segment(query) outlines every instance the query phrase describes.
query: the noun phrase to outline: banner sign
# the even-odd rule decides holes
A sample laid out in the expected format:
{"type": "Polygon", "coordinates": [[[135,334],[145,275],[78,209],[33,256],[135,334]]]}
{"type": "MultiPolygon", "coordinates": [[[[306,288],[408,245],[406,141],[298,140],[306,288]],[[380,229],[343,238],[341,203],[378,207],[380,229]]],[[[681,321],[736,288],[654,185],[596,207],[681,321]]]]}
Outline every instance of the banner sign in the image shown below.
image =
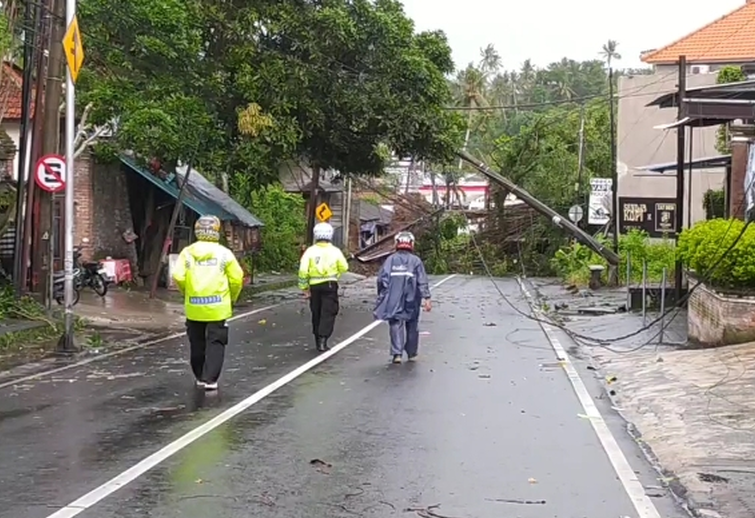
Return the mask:
{"type": "Polygon", "coordinates": [[[608,178],[593,178],[590,180],[591,188],[589,197],[588,212],[588,224],[593,225],[604,225],[610,222],[612,201],[612,179],[608,178]]]}
{"type": "Polygon", "coordinates": [[[676,234],[676,215],[677,207],[675,198],[638,198],[620,197],[619,202],[619,218],[620,233],[624,234],[633,229],[645,231],[649,236],[658,238],[676,234]]]}

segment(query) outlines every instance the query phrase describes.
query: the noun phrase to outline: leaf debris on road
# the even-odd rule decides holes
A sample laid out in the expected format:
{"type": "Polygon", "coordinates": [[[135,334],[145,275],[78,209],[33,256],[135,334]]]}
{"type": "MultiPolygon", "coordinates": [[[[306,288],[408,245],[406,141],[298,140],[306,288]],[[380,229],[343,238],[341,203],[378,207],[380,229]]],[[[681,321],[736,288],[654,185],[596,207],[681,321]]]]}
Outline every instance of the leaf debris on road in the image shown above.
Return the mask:
{"type": "Polygon", "coordinates": [[[422,508],[416,508],[414,507],[405,509],[404,512],[413,512],[422,518],[455,518],[453,517],[439,514],[434,510],[440,508],[440,504],[436,504],[422,508]]]}

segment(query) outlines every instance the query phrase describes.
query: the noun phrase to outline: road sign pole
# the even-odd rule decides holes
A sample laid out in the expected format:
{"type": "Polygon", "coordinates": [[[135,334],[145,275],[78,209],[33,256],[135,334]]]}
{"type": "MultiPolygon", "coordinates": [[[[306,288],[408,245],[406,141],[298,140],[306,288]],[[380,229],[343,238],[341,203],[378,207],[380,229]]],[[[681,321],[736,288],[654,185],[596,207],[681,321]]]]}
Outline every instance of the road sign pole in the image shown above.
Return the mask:
{"type": "MultiPolygon", "coordinates": [[[[64,258],[65,276],[64,280],[65,310],[65,331],[59,343],[59,351],[64,352],[73,352],[77,350],[74,341],[74,318],[73,309],[74,291],[73,278],[74,202],[74,170],[75,106],[75,90],[73,72],[69,65],[66,69],[66,81],[65,100],[66,106],[65,123],[66,185],[65,189],[64,214],[64,258]]],[[[70,28],[74,22],[76,13],[76,0],[66,0],[66,25],[70,28]]]]}

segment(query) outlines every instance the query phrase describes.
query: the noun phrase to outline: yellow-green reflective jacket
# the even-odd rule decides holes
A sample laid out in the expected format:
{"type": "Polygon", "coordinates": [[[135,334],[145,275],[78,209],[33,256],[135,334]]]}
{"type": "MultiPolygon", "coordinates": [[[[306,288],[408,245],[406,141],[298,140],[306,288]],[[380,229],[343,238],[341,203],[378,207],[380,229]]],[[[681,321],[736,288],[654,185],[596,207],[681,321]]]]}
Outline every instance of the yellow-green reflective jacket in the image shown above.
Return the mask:
{"type": "Polygon", "coordinates": [[[337,281],[343,273],[348,272],[348,264],[341,250],[330,243],[326,242],[320,242],[309,247],[301,257],[298,277],[299,279],[299,288],[306,291],[310,286],[332,281],[337,281]]]}
{"type": "Polygon", "coordinates": [[[178,289],[184,294],[185,313],[188,320],[209,322],[226,320],[232,316],[232,307],[240,295],[243,285],[243,272],[237,260],[231,251],[217,242],[198,241],[182,249],[172,275],[178,289]]]}

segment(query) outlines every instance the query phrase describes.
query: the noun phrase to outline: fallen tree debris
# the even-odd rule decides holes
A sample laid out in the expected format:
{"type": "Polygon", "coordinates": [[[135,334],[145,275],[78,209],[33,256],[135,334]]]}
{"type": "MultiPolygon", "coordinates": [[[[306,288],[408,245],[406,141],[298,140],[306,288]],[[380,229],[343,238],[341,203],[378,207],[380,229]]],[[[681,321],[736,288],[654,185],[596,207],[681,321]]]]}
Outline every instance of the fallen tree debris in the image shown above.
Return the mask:
{"type": "Polygon", "coordinates": [[[529,505],[545,505],[547,500],[532,500],[514,499],[510,499],[498,498],[496,499],[486,499],[486,500],[495,502],[504,503],[516,504],[529,505]]]}
{"type": "Polygon", "coordinates": [[[436,504],[431,506],[416,508],[414,507],[405,509],[404,512],[412,512],[416,513],[418,517],[425,518],[455,518],[450,516],[439,514],[434,510],[440,508],[441,504],[436,504]]]}

